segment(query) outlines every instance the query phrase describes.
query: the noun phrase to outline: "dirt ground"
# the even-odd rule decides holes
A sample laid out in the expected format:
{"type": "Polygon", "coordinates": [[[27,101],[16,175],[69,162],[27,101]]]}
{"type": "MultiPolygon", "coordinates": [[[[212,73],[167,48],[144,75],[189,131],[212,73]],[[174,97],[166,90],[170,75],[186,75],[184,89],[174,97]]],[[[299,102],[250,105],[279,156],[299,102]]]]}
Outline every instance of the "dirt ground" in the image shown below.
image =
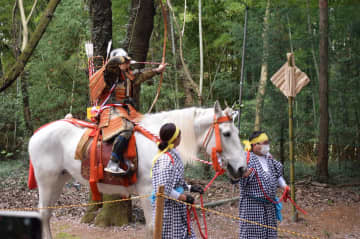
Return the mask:
{"type": "MultiPolygon", "coordinates": [[[[296,199],[299,206],[307,211],[308,215],[299,214],[298,222],[292,222],[292,208],[290,203],[285,203],[283,210],[283,220],[279,225],[279,238],[360,238],[360,182],[355,182],[351,185],[336,186],[321,184],[308,180],[304,180],[296,185],[296,199]]],[[[138,208],[139,202],[135,200],[133,213],[136,220],[128,226],[103,228],[79,222],[86,209],[85,207],[74,207],[55,210],[51,222],[52,232],[55,239],[63,239],[67,238],[76,239],[97,239],[134,238],[138,239],[149,238],[144,227],[142,211],[138,208]]],[[[206,212],[208,230],[208,238],[238,238],[238,221],[232,217],[238,217],[238,201],[210,208],[225,215],[220,215],[214,212],[206,212]]],[[[32,207],[37,207],[37,190],[28,190],[25,181],[11,177],[0,183],[0,209],[6,209],[32,207]]],[[[57,205],[71,205],[86,204],[88,197],[87,187],[69,183],[65,188],[57,205]]],[[[227,182],[215,181],[203,198],[205,203],[211,202],[238,196],[238,189],[227,182]]],[[[195,182],[206,186],[206,181],[195,182]]],[[[197,228],[195,228],[196,234],[201,238],[197,228]]]]}

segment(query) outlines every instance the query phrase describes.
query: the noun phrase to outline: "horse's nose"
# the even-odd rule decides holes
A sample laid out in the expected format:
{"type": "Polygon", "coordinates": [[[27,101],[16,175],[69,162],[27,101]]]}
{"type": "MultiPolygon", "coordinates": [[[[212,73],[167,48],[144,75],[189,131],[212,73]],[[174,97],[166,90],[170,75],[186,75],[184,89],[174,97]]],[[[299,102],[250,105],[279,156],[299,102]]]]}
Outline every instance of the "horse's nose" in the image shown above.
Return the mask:
{"type": "Polygon", "coordinates": [[[239,169],[239,173],[242,177],[247,170],[247,167],[246,166],[244,167],[240,167],[239,169]]]}
{"type": "Polygon", "coordinates": [[[242,177],[246,170],[246,167],[240,167],[235,169],[229,164],[227,168],[228,168],[228,170],[232,177],[237,179],[241,177],[242,177]]]}

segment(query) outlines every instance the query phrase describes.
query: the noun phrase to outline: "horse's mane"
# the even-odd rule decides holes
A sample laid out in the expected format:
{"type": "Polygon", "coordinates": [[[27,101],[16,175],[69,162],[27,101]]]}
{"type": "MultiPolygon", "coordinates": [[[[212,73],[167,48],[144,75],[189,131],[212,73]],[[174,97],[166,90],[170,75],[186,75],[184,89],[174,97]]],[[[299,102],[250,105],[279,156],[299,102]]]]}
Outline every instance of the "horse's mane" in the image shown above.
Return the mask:
{"type": "Polygon", "coordinates": [[[206,109],[194,107],[190,108],[181,109],[151,114],[146,114],[144,118],[141,122],[141,126],[142,125],[153,133],[157,134],[158,136],[160,127],[165,123],[173,123],[181,129],[181,133],[182,137],[181,143],[178,149],[180,151],[182,159],[185,163],[192,162],[198,151],[199,147],[199,142],[196,141],[196,133],[194,127],[194,123],[195,119],[209,114],[214,109],[212,108],[206,109]]]}

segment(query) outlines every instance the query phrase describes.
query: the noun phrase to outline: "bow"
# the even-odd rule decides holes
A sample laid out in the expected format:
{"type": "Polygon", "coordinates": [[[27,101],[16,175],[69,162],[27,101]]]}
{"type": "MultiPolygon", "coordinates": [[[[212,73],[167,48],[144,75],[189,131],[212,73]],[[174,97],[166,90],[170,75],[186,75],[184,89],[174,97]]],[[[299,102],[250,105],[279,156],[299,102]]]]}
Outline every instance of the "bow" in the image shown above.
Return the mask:
{"type": "MultiPolygon", "coordinates": [[[[163,4],[162,0],[160,0],[160,3],[163,17],[164,23],[164,34],[163,47],[162,60],[161,64],[165,64],[166,51],[167,35],[167,17],[164,5],[163,4]]],[[[156,95],[153,101],[151,106],[148,111],[148,113],[150,113],[158,99],[160,92],[161,87],[163,79],[163,72],[161,72],[161,74],[159,84],[158,86],[156,95]]]]}

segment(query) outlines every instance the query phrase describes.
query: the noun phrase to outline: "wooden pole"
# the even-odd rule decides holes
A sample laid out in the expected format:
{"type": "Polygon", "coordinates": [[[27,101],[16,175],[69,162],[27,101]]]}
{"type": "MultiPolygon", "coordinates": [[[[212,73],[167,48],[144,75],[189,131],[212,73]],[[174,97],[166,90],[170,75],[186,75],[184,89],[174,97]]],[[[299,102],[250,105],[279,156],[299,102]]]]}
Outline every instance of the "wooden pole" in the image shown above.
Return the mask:
{"type": "MultiPolygon", "coordinates": [[[[295,66],[295,59],[293,53],[287,53],[287,61],[271,78],[271,80],[276,87],[280,89],[283,94],[288,98],[288,107],[289,129],[289,150],[290,172],[290,181],[291,197],[295,202],[295,187],[294,158],[293,121],[293,103],[296,95],[310,80],[307,75],[295,66]]],[[[298,219],[298,216],[295,205],[292,209],[293,213],[293,217],[292,219],[295,223],[298,219]]]]}
{"type": "MultiPolygon", "coordinates": [[[[292,110],[293,102],[293,97],[289,96],[288,98],[288,102],[289,124],[289,149],[290,169],[290,185],[291,193],[291,197],[295,202],[295,186],[294,181],[295,183],[294,162],[294,154],[293,129],[293,108],[292,110]]],[[[293,222],[297,222],[298,218],[297,216],[297,212],[295,206],[293,206],[292,209],[293,215],[292,213],[292,218],[293,222]]]]}
{"type": "MultiPolygon", "coordinates": [[[[160,196],[157,195],[156,200],[156,209],[155,220],[154,237],[152,238],[157,239],[161,239],[162,235],[163,216],[164,202],[164,197],[160,196]]],[[[163,194],[164,192],[164,185],[160,185],[158,189],[158,194],[163,194]]]]}
{"type": "MultiPolygon", "coordinates": [[[[289,122],[289,149],[290,171],[290,181],[291,197],[294,201],[295,202],[295,178],[294,155],[294,151],[293,130],[293,105],[294,97],[290,96],[288,96],[289,122]]],[[[289,66],[291,67],[290,70],[289,81],[293,80],[295,76],[295,68],[294,70],[295,65],[295,61],[293,53],[289,53],[287,54],[289,66]]],[[[296,209],[296,208],[293,204],[292,211],[292,221],[297,223],[298,217],[296,209]]],[[[291,83],[288,84],[291,85],[291,83]]]]}
{"type": "Polygon", "coordinates": [[[244,73],[245,55],[246,45],[247,27],[248,10],[248,6],[243,2],[242,2],[245,6],[245,13],[244,22],[243,41],[242,52],[241,71],[240,79],[239,98],[239,113],[238,120],[239,118],[238,124],[238,128],[240,133],[240,122],[242,103],[242,95],[243,83],[244,73]]]}

